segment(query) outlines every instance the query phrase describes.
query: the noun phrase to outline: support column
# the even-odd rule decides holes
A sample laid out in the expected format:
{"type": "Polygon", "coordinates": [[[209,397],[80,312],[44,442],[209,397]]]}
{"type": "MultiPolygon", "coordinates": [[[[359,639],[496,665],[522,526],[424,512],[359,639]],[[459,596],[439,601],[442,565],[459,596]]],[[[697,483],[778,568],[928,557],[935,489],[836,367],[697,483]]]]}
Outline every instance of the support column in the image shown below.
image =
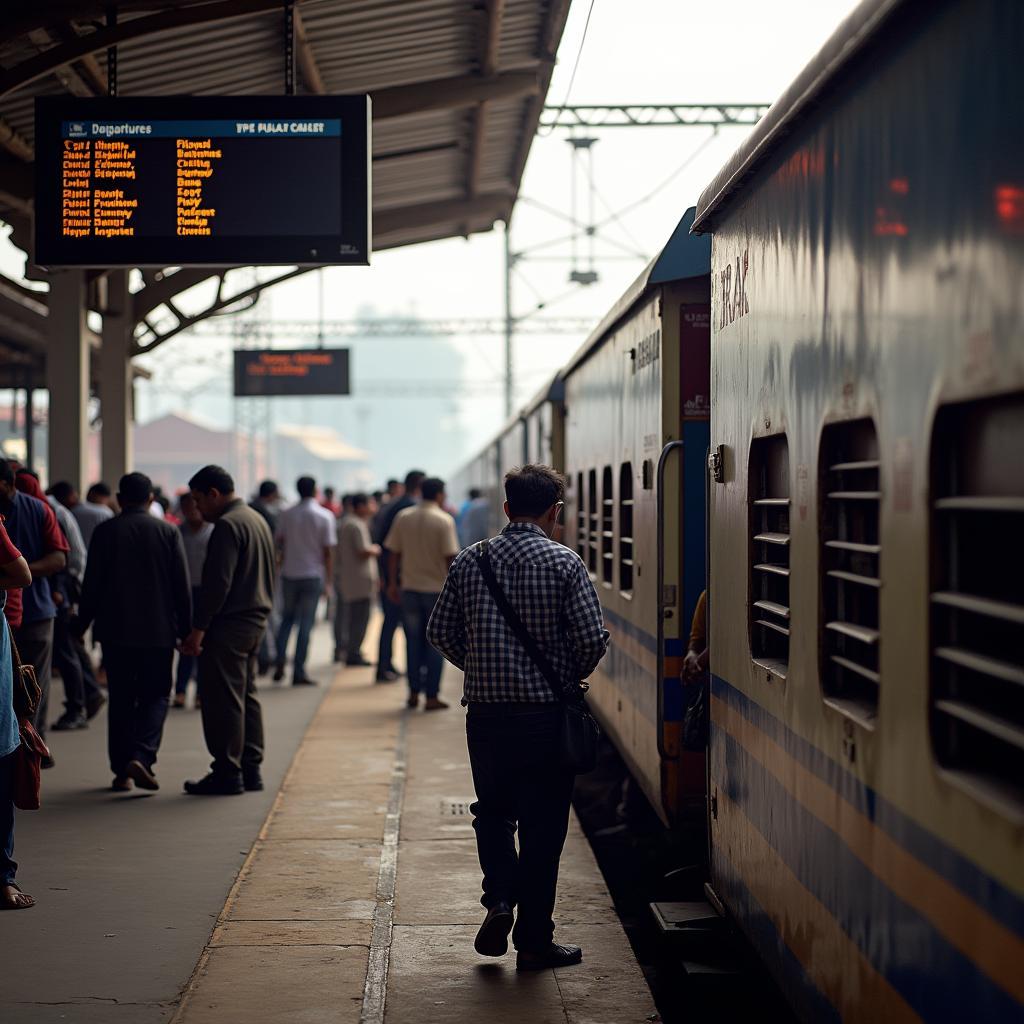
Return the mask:
{"type": "Polygon", "coordinates": [[[89,373],[89,345],[87,332],[85,276],[82,270],[67,270],[50,275],[49,309],[47,320],[48,341],[46,375],[49,398],[48,427],[48,481],[68,480],[78,489],[82,486],[87,464],[89,373]]]}
{"type": "Polygon", "coordinates": [[[100,365],[100,396],[102,421],[101,442],[101,473],[103,480],[115,490],[120,477],[132,469],[134,460],[132,447],[133,387],[131,359],[132,328],[127,270],[110,270],[106,278],[106,300],[104,305],[100,365]]]}

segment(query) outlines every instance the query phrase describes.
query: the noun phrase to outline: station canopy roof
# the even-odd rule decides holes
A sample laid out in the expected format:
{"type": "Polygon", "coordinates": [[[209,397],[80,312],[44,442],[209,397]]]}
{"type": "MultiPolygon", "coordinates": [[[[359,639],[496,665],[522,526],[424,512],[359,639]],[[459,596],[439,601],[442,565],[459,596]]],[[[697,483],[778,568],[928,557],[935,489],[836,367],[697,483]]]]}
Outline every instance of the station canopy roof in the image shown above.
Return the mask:
{"type": "MultiPolygon", "coordinates": [[[[487,230],[510,215],[540,116],[570,0],[296,0],[293,8],[297,92],[315,94],[370,93],[373,101],[373,243],[376,250],[487,230]]],[[[27,0],[7,4],[0,26],[0,219],[11,225],[13,242],[30,252],[33,196],[34,98],[41,95],[107,95],[106,47],[117,44],[117,87],[119,95],[278,95],[284,93],[285,42],[284,4],[276,0],[118,0],[116,25],[107,24],[108,3],[27,0]]],[[[46,348],[41,312],[47,296],[0,279],[0,342],[12,355],[46,348]]],[[[163,316],[176,295],[212,275],[213,271],[187,268],[171,272],[147,272],[133,300],[135,319],[141,324],[158,312],[163,316]]],[[[140,329],[141,350],[176,332],[173,315],[170,331],[140,329]]],[[[210,313],[231,306],[222,278],[210,313]]]]}

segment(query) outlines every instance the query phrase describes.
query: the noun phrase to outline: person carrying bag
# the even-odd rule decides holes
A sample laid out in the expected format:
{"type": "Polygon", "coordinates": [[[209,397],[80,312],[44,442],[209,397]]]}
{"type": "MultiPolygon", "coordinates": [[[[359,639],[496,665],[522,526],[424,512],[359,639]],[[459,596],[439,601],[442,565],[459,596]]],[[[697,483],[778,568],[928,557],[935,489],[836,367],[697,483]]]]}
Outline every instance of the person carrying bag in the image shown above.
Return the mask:
{"type": "Polygon", "coordinates": [[[528,465],[507,474],[505,511],[510,521],[500,535],[461,551],[452,565],[427,627],[428,641],[464,673],[463,705],[467,707],[467,740],[477,800],[471,806],[483,879],[482,904],[488,912],[473,944],[481,956],[503,956],[511,931],[519,971],[579,964],[583,954],[579,946],[553,943],[553,915],[560,857],[567,830],[575,775],[594,768],[600,731],[585,704],[586,678],[599,664],[609,644],[599,601],[585,565],[576,553],[551,539],[563,507],[564,479],[548,466],[528,465]]]}
{"type": "Polygon", "coordinates": [[[503,617],[541,673],[552,693],[562,706],[562,718],[559,744],[561,764],[574,774],[586,774],[596,766],[600,729],[599,725],[588,709],[585,696],[589,686],[585,681],[563,684],[551,664],[516,612],[495,576],[489,553],[489,541],[485,540],[480,545],[477,561],[487,587],[503,617]]]}

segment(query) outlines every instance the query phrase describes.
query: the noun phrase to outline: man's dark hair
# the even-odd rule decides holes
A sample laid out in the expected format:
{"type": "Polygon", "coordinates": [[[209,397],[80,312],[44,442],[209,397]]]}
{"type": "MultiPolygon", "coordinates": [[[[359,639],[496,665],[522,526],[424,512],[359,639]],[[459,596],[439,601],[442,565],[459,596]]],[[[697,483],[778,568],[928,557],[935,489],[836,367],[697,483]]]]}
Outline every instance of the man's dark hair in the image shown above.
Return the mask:
{"type": "Polygon", "coordinates": [[[373,492],[372,496],[373,496],[374,500],[380,503],[384,492],[378,490],[373,492]]]}
{"type": "Polygon", "coordinates": [[[398,486],[400,482],[396,479],[392,478],[387,480],[386,485],[386,489],[389,491],[398,486]]]}
{"type": "Polygon", "coordinates": [[[40,477],[38,472],[28,467],[22,466],[17,469],[16,475],[22,475],[30,477],[38,482],[40,477]]]}
{"type": "Polygon", "coordinates": [[[334,497],[335,493],[335,489],[331,486],[326,486],[324,489],[324,495],[328,500],[334,497]]]}
{"type": "Polygon", "coordinates": [[[544,514],[552,505],[564,499],[565,481],[563,477],[549,466],[536,464],[528,464],[514,469],[506,474],[504,482],[510,517],[528,517],[535,518],[544,514]]]}
{"type": "Polygon", "coordinates": [[[273,497],[279,490],[278,485],[273,480],[265,480],[259,484],[258,495],[261,498],[266,498],[273,497]]]}
{"type": "Polygon", "coordinates": [[[234,482],[232,477],[224,468],[214,465],[207,465],[198,471],[189,481],[189,488],[208,495],[214,488],[223,494],[230,494],[234,492],[234,482]]]}
{"type": "Polygon", "coordinates": [[[423,480],[421,487],[421,496],[424,501],[435,501],[439,495],[443,493],[445,489],[445,482],[439,478],[427,478],[423,480]]]}
{"type": "Polygon", "coordinates": [[[138,505],[148,502],[153,491],[153,485],[151,479],[143,473],[133,472],[125,475],[119,480],[119,495],[122,504],[138,505]]]}
{"type": "Polygon", "coordinates": [[[309,476],[302,476],[296,481],[296,486],[299,496],[304,499],[313,497],[316,490],[316,483],[314,478],[309,476]]]}
{"type": "Polygon", "coordinates": [[[87,493],[87,500],[91,501],[95,497],[101,497],[108,498],[112,496],[111,488],[105,482],[99,481],[90,486],[87,493]]]}
{"type": "Polygon", "coordinates": [[[367,505],[370,497],[365,493],[361,492],[356,493],[351,495],[350,498],[351,505],[354,510],[367,505]]]}
{"type": "Polygon", "coordinates": [[[15,471],[10,461],[0,457],[0,482],[14,485],[15,480],[15,471]]]}
{"type": "Polygon", "coordinates": [[[53,496],[55,499],[63,504],[68,500],[75,489],[70,482],[63,480],[52,484],[47,493],[53,496]]]}
{"type": "Polygon", "coordinates": [[[482,493],[481,489],[477,488],[471,488],[468,495],[470,500],[475,500],[481,497],[482,493]]]}
{"type": "Polygon", "coordinates": [[[416,491],[420,488],[422,483],[426,478],[426,473],[419,470],[413,470],[408,472],[405,478],[404,484],[406,492],[410,494],[416,491]]]}

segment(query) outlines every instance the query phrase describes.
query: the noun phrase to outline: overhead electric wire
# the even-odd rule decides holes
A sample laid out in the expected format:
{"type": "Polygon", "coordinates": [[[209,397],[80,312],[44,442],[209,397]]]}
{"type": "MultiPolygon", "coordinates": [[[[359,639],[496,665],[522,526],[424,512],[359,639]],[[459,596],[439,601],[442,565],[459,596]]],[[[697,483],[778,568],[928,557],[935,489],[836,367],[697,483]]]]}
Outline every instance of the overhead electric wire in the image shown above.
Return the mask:
{"type": "MultiPolygon", "coordinates": [[[[568,105],[575,79],[586,41],[588,31],[596,0],[591,0],[586,19],[580,43],[574,63],[568,86],[557,116],[555,120],[556,123],[568,105]]],[[[538,127],[538,137],[544,137],[554,131],[554,124],[547,132],[543,134],[538,127]]]]}

